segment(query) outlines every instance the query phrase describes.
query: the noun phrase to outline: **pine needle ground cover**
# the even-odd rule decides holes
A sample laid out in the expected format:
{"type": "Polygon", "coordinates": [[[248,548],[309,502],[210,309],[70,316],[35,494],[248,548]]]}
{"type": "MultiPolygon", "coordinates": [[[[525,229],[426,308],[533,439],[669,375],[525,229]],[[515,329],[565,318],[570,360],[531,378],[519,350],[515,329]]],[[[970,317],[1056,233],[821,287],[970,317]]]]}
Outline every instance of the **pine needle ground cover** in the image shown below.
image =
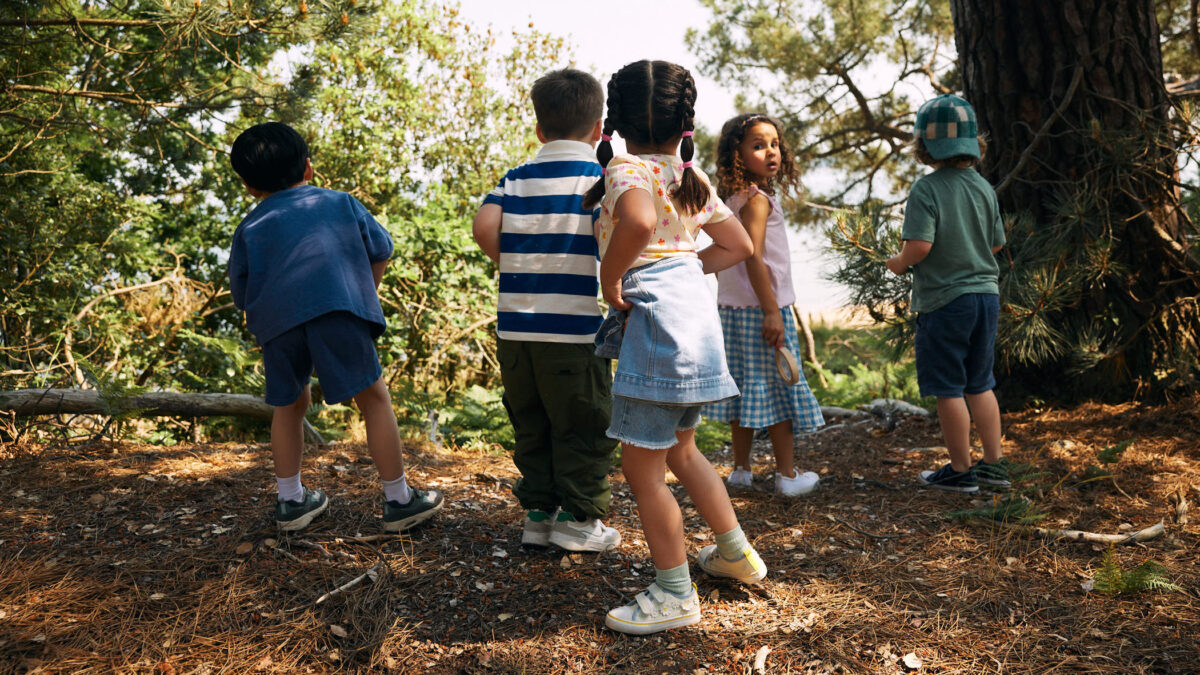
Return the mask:
{"type": "MultiPolygon", "coordinates": [[[[1018,412],[1006,416],[1006,453],[1045,472],[1025,494],[1044,516],[1039,525],[1112,533],[1166,521],[1166,535],[1142,544],[1113,547],[1114,564],[1128,571],[1151,559],[1180,590],[1150,590],[1114,596],[1086,588],[1105,567],[1106,545],[1050,541],[1001,523],[948,518],[957,509],[990,506],[991,500],[915,490],[913,475],[944,462],[936,422],[905,418],[890,434],[851,424],[801,440],[799,466],[822,473],[822,488],[810,497],[789,502],[766,492],[773,467],[767,447],[756,448],[756,489],[732,494],[741,522],[772,571],[761,588],[746,588],[692,571],[704,601],[701,625],[641,639],[604,630],[603,613],[645,587],[653,572],[628,488],[615,468],[612,523],[625,537],[618,550],[599,555],[523,551],[518,545],[521,512],[509,488],[517,473],[505,454],[411,446],[406,452],[413,484],[444,490],[448,504],[439,518],[408,536],[378,539],[378,484],[363,447],[350,443],[307,451],[305,481],[332,494],[330,510],[303,533],[282,537],[268,517],[273,493],[269,452],[264,444],[24,446],[0,449],[0,671],[52,673],[412,672],[427,673],[747,673],[760,657],[767,673],[899,673],[916,663],[927,673],[1191,673],[1200,671],[1200,528],[1176,504],[1200,502],[1200,400],[1171,406],[1099,405],[1018,412]],[[1102,463],[1112,479],[1084,480],[1088,467],[1102,463]],[[1096,455],[1131,438],[1113,464],[1096,455]]],[[[684,508],[690,554],[712,540],[680,487],[671,482],[684,508]]],[[[730,470],[727,450],[712,453],[723,474],[730,470]]]]}

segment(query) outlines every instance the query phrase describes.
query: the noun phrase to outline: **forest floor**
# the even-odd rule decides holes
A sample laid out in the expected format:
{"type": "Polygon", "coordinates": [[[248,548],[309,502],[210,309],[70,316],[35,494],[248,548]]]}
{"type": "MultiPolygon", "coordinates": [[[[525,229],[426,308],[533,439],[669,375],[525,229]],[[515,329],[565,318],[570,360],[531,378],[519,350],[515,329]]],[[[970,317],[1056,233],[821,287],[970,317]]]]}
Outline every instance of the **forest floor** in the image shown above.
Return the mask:
{"type": "MultiPolygon", "coordinates": [[[[379,538],[378,481],[361,444],[308,449],[305,482],[328,491],[332,506],[306,532],[282,536],[269,513],[274,494],[269,451],[265,444],[11,446],[0,451],[0,672],[90,673],[360,672],[501,673],[519,672],[752,673],[757,663],[767,673],[1196,673],[1200,668],[1200,509],[1177,506],[1200,502],[1200,400],[1164,406],[1097,405],[1006,414],[1006,454],[1045,473],[1025,483],[1044,526],[1114,534],[1166,522],[1165,535],[1144,543],[1115,546],[1116,563],[1126,569],[1153,559],[1181,589],[1114,597],[1085,589],[1102,563],[1105,545],[1052,540],[988,521],[950,519],[948,512],[991,505],[992,499],[916,489],[913,475],[945,461],[936,422],[907,416],[888,434],[873,423],[847,424],[801,440],[800,466],[823,474],[819,492],[793,501],[769,493],[772,462],[765,448],[755,455],[756,489],[731,495],[743,527],[771,570],[761,588],[707,577],[693,565],[704,614],[700,625],[647,637],[622,636],[603,627],[604,613],[644,588],[654,576],[630,492],[616,468],[611,518],[625,540],[603,555],[524,550],[519,546],[521,511],[509,488],[518,473],[504,454],[413,445],[406,450],[411,482],[444,491],[447,505],[438,518],[405,536],[379,538]],[[1097,453],[1128,439],[1134,442],[1112,463],[1102,463],[1097,453]],[[1084,482],[1094,464],[1115,476],[1084,482]],[[361,582],[330,598],[326,594],[365,574],[361,582]]],[[[680,485],[671,483],[684,509],[690,555],[712,539],[680,485]]],[[[728,450],[711,455],[723,476],[729,472],[728,450]]]]}

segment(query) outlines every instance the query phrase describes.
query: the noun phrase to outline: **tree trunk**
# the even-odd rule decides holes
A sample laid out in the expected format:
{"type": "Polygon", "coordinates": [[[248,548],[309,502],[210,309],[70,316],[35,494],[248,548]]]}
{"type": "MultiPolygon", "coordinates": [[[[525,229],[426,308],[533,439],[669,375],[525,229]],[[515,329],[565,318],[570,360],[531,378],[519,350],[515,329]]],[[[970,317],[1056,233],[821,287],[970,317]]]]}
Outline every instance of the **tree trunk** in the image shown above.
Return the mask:
{"type": "Polygon", "coordinates": [[[951,0],[964,96],[975,105],[989,148],[980,170],[997,188],[1002,210],[1008,215],[1009,252],[1003,257],[1001,367],[1030,390],[1053,397],[1127,395],[1142,391],[1194,387],[1196,339],[1200,336],[1200,266],[1189,249],[1194,227],[1180,207],[1176,160],[1181,143],[1163,81],[1158,29],[1153,0],[951,0]]]}

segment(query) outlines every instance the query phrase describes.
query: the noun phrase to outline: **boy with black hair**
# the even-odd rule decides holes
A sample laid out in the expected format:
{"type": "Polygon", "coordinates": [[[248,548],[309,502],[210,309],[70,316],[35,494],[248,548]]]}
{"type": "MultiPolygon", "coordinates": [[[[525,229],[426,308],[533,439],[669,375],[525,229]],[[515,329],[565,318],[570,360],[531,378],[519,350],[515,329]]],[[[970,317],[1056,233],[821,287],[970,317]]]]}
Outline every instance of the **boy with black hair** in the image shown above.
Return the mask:
{"type": "Polygon", "coordinates": [[[544,546],[551,543],[571,551],[603,551],[620,544],[620,532],[603,524],[612,495],[607,477],[616,443],[606,435],[611,409],[611,372],[608,360],[595,356],[593,339],[602,319],[598,303],[597,244],[593,231],[593,211],[582,206],[583,195],[602,174],[592,149],[600,137],[604,95],[597,79],[573,68],[547,73],[536,81],[530,92],[537,119],[536,134],[544,145],[532,161],[509,171],[484,201],[473,222],[473,234],[481,249],[500,266],[496,348],[505,390],[504,403],[515,432],[514,462],[522,475],[513,490],[526,513],[522,537],[523,545],[544,546]]]}
{"type": "Polygon", "coordinates": [[[967,101],[954,95],[942,95],[924,103],[915,116],[913,150],[918,160],[936,169],[913,183],[905,210],[902,252],[886,261],[888,269],[899,276],[913,269],[912,309],[917,313],[915,347],[918,384],[922,395],[937,397],[937,413],[951,461],[936,471],[922,471],[917,479],[927,487],[965,493],[978,492],[978,482],[998,488],[1011,487],[1006,466],[1001,456],[1001,417],[994,391],[993,361],[999,309],[998,266],[995,256],[1006,242],[995,191],[974,168],[986,150],[986,143],[978,137],[975,111],[967,101]],[[972,416],[983,444],[984,458],[971,465],[970,432],[972,416]]]}
{"type": "Polygon", "coordinates": [[[435,490],[423,491],[407,485],[395,415],[373,342],[386,326],[376,291],[393,250],[391,237],[358,200],[347,193],[310,186],[313,170],[305,140],[287,124],[272,122],[254,125],[239,135],[231,147],[231,163],[250,194],[260,200],[235,230],[227,268],[234,305],[245,311],[247,326],[262,348],[266,385],[266,402],[274,407],[270,437],[278,490],[275,519],[282,531],[301,530],[328,507],[328,496],[301,484],[302,421],[310,402],[310,381],[314,368],[320,379],[324,400],[333,403],[354,399],[364,417],[368,448],[383,483],[383,530],[398,533],[428,519],[442,507],[442,495],[435,490]]]}

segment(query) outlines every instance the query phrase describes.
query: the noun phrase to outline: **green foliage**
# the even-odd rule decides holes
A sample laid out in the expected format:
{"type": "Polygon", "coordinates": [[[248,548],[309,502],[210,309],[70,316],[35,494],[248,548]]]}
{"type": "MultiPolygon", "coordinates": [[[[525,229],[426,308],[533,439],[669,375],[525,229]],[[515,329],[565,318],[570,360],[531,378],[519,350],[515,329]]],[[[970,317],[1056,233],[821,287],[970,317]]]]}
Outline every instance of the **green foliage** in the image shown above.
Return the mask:
{"type": "Polygon", "coordinates": [[[695,434],[695,442],[700,451],[707,454],[721,450],[727,443],[731,442],[731,430],[729,424],[711,419],[703,418],[695,434]]]}
{"type": "Polygon", "coordinates": [[[1128,439],[1107,447],[1097,453],[1097,459],[1104,464],[1109,464],[1118,462],[1121,456],[1133,443],[1135,439],[1128,439]]]}
{"type": "MultiPolygon", "coordinates": [[[[458,17],[458,8],[410,0],[329,0],[298,4],[289,0],[141,1],[119,5],[73,1],[21,4],[14,15],[42,20],[38,26],[0,25],[1,133],[8,140],[0,154],[0,250],[0,389],[85,384],[83,373],[71,367],[68,353],[101,364],[131,385],[160,389],[262,393],[259,351],[229,299],[224,265],[233,228],[253,204],[229,167],[225,150],[240,130],[268,118],[294,124],[309,141],[318,185],[354,193],[389,228],[397,250],[380,292],[390,328],[377,346],[394,393],[406,399],[401,413],[422,419],[456,390],[493,381],[494,268],[470,238],[470,215],[504,170],[528,158],[536,147],[528,91],[534,80],[563,57],[563,40],[531,32],[516,34],[512,49],[501,52],[490,29],[475,28],[458,17]]],[[[320,410],[321,423],[344,421],[347,410],[320,410]]]]}
{"type": "MultiPolygon", "coordinates": [[[[918,169],[901,154],[911,135],[906,127],[922,99],[921,90],[953,88],[957,80],[949,3],[926,0],[868,0],[848,3],[837,0],[702,0],[713,14],[707,30],[689,30],[687,40],[701,62],[701,71],[737,91],[737,109],[769,112],[781,120],[802,174],[818,169],[833,169],[846,180],[831,181],[832,187],[811,197],[812,201],[843,205],[871,199],[889,199],[911,180],[918,169]]],[[[792,221],[810,224],[824,217],[821,212],[793,204],[792,221]]]]}
{"type": "Polygon", "coordinates": [[[1183,591],[1182,587],[1169,581],[1166,568],[1158,562],[1147,560],[1130,570],[1123,569],[1117,561],[1114,547],[1110,546],[1104,553],[1102,562],[1094,577],[1094,590],[1113,596],[1138,594],[1144,591],[1160,592],[1171,591],[1183,591]]]}
{"type": "Polygon", "coordinates": [[[441,418],[441,433],[448,440],[460,446],[490,446],[497,445],[506,450],[513,451],[515,441],[512,428],[502,403],[502,391],[490,391],[476,384],[454,397],[443,410],[441,418]]]}
{"type": "Polygon", "coordinates": [[[910,348],[898,354],[887,338],[887,329],[878,327],[862,328],[841,328],[818,324],[812,328],[817,352],[822,362],[821,367],[805,362],[807,382],[821,404],[853,408],[877,398],[895,398],[930,408],[935,403],[931,397],[921,397],[917,386],[915,365],[910,348]]]}
{"type": "Polygon", "coordinates": [[[1012,524],[1031,525],[1045,518],[1047,514],[1036,507],[1033,501],[1022,495],[1010,494],[1002,497],[998,496],[994,497],[990,504],[986,504],[975,508],[958,510],[948,513],[947,517],[962,521],[972,519],[987,520],[1012,524]]]}

